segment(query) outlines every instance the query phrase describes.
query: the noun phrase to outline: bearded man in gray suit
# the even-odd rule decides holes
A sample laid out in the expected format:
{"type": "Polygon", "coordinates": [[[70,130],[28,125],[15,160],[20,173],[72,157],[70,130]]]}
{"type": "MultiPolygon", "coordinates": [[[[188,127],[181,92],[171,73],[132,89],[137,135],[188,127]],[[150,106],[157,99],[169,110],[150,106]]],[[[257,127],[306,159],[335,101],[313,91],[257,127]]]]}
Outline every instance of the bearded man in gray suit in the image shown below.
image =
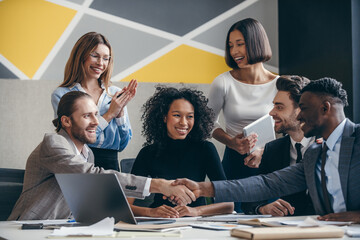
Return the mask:
{"type": "Polygon", "coordinates": [[[220,181],[196,183],[187,179],[179,179],[173,184],[183,184],[194,191],[197,196],[215,197],[217,202],[228,201],[239,201],[243,202],[258,201],[291,194],[308,189],[316,214],[322,215],[319,220],[352,221],[360,223],[360,180],[359,176],[360,170],[360,124],[355,124],[345,117],[344,108],[347,104],[347,95],[340,82],[330,78],[323,78],[311,82],[303,88],[299,104],[301,110],[297,118],[300,120],[305,137],[317,136],[324,139],[323,144],[313,143],[306,152],[301,163],[271,173],[238,180],[220,181]]]}
{"type": "Polygon", "coordinates": [[[96,142],[96,128],[99,123],[97,118],[98,110],[90,95],[80,91],[74,91],[66,94],[60,100],[57,113],[58,118],[53,121],[56,128],[57,133],[45,134],[44,139],[31,154],[27,161],[24,180],[23,190],[8,220],[51,219],[62,219],[70,217],[70,212],[60,188],[55,178],[55,173],[88,173],[99,174],[112,173],[116,174],[127,196],[131,197],[142,198],[150,194],[148,192],[161,193],[166,196],[177,195],[179,198],[178,204],[185,205],[196,199],[195,195],[188,189],[184,186],[171,186],[172,181],[161,179],[153,179],[122,173],[112,170],[105,170],[102,168],[94,167],[94,156],[89,148],[86,144],[96,142]]]}

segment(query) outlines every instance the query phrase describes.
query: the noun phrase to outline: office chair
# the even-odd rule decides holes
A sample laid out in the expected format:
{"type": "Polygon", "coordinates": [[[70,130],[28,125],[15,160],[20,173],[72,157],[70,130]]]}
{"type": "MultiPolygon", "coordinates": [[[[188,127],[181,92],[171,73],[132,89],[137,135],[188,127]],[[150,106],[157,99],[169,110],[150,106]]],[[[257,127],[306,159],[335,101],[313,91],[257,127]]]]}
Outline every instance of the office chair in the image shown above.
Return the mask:
{"type": "MultiPolygon", "coordinates": [[[[130,173],[132,169],[132,167],[135,161],[135,158],[125,158],[127,159],[122,159],[120,162],[120,168],[121,172],[126,173],[130,173]]],[[[134,205],[139,206],[147,207],[150,206],[153,201],[154,195],[155,194],[150,194],[150,196],[146,197],[142,200],[143,199],[135,199],[134,204],[134,205]]]]}
{"type": "Polygon", "coordinates": [[[0,193],[1,191],[0,198],[0,221],[6,221],[9,216],[12,210],[22,191],[24,178],[25,170],[21,169],[16,169],[0,168],[0,193]]]}
{"type": "Polygon", "coordinates": [[[135,161],[135,158],[125,158],[120,161],[120,171],[124,173],[130,173],[133,165],[135,161]]]}

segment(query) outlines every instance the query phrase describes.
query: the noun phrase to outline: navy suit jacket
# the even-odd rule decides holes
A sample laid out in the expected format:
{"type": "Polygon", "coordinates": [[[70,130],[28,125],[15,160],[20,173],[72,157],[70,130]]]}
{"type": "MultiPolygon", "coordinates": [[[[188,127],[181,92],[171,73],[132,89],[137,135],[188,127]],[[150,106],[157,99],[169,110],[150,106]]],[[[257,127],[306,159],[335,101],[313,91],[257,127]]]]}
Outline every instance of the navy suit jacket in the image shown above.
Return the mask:
{"type": "MultiPolygon", "coordinates": [[[[287,195],[302,191],[308,189],[316,214],[322,215],[327,214],[317,188],[316,184],[317,178],[315,172],[315,167],[321,151],[321,144],[314,143],[308,149],[305,154],[302,162],[274,172],[269,174],[254,176],[249,178],[237,180],[217,181],[213,182],[215,193],[215,198],[217,202],[235,201],[247,202],[264,200],[287,195]]],[[[359,175],[360,171],[360,124],[354,124],[347,118],[342,137],[339,159],[339,172],[342,190],[347,211],[360,211],[360,179],[359,175]]]]}
{"type": "MultiPolygon", "coordinates": [[[[264,152],[262,156],[261,163],[259,169],[259,174],[265,174],[270,173],[283,168],[290,166],[290,152],[291,142],[290,137],[288,134],[287,136],[280,138],[270,142],[265,145],[264,152]]],[[[306,190],[281,197],[284,200],[290,203],[295,209],[294,215],[310,215],[314,214],[314,212],[309,195],[306,194],[306,190]]],[[[247,214],[258,214],[257,209],[261,206],[268,204],[268,201],[258,201],[256,202],[246,202],[242,203],[241,207],[243,211],[247,214]]]]}

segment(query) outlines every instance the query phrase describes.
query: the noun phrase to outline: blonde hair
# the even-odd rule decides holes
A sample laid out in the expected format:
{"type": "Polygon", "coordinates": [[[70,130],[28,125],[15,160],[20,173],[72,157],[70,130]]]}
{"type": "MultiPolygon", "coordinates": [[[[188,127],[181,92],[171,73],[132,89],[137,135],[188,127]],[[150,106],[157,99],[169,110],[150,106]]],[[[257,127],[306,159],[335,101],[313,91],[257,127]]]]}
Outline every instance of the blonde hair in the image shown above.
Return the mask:
{"type": "Polygon", "coordinates": [[[60,86],[61,87],[71,87],[78,83],[84,80],[85,76],[85,71],[84,64],[85,60],[89,57],[90,53],[100,44],[106,45],[109,49],[110,57],[107,69],[103,73],[98,80],[99,80],[99,87],[103,82],[106,92],[108,92],[108,88],[111,83],[110,79],[112,74],[113,68],[113,58],[112,49],[110,44],[106,37],[99,33],[93,32],[88,32],[79,39],[74,46],[72,50],[69,58],[66,64],[64,74],[64,80],[60,86]]]}

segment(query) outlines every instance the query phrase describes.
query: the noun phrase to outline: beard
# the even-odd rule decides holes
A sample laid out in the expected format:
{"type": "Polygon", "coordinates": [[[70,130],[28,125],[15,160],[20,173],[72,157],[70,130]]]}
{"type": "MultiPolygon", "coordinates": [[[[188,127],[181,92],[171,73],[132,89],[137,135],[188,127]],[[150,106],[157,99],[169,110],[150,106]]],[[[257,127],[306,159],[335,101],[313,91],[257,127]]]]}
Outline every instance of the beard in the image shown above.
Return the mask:
{"type": "Polygon", "coordinates": [[[86,130],[78,126],[78,125],[74,120],[70,120],[72,121],[72,125],[73,127],[71,129],[71,133],[74,138],[85,144],[91,144],[96,142],[96,136],[95,138],[91,138],[87,137],[85,132],[86,130]]]}
{"type": "Polygon", "coordinates": [[[296,113],[293,113],[287,120],[282,122],[278,129],[275,129],[275,132],[279,134],[288,134],[289,131],[295,131],[299,130],[300,124],[300,122],[296,119],[297,115],[296,113]]]}

